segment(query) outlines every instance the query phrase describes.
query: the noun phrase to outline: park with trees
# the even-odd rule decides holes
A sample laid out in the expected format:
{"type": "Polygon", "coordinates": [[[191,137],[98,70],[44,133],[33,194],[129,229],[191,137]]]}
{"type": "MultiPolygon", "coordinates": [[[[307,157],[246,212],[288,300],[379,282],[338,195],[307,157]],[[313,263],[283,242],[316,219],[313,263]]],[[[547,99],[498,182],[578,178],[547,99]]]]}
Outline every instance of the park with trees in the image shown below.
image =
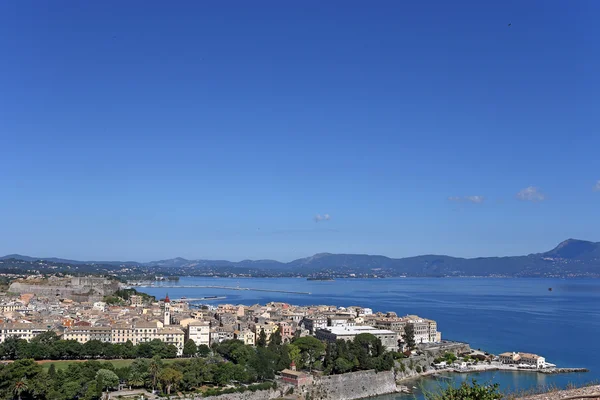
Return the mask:
{"type": "Polygon", "coordinates": [[[198,346],[192,341],[185,342],[183,358],[175,358],[177,349],[158,340],[134,346],[130,343],[114,344],[92,341],[81,344],[77,342],[61,340],[54,332],[48,332],[38,335],[30,342],[10,337],[0,345],[0,357],[16,361],[0,365],[0,399],[46,399],[67,400],[76,399],[93,400],[102,398],[103,393],[117,389],[119,385],[129,388],[142,388],[167,395],[177,392],[190,392],[208,395],[271,388],[276,374],[294,362],[297,368],[309,371],[318,370],[325,374],[339,374],[347,372],[370,369],[381,371],[392,369],[395,357],[383,347],[380,340],[371,334],[360,334],[352,341],[338,341],[327,345],[312,336],[300,337],[289,343],[283,343],[280,332],[276,330],[268,339],[261,334],[256,347],[247,345],[238,340],[227,340],[209,347],[205,345],[198,346]],[[46,362],[46,368],[34,360],[79,360],[68,364],[46,362]],[[110,359],[135,359],[123,366],[110,359]]]}

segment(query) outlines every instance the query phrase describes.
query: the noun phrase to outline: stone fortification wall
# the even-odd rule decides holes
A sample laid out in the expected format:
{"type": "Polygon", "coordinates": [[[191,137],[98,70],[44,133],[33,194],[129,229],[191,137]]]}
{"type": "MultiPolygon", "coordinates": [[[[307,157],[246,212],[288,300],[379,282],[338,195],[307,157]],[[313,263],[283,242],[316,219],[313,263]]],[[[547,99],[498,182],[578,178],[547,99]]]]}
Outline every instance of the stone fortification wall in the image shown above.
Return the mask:
{"type": "Polygon", "coordinates": [[[104,278],[90,277],[75,277],[70,280],[66,280],[28,283],[27,281],[21,281],[13,282],[9,288],[9,292],[21,294],[24,293],[32,293],[39,296],[66,298],[81,302],[84,301],[99,301],[106,295],[114,293],[119,287],[117,282],[108,280],[104,278]]]}
{"type": "Polygon", "coordinates": [[[421,371],[425,371],[431,369],[431,365],[437,357],[442,357],[445,353],[450,352],[456,354],[469,353],[471,350],[469,345],[465,343],[455,342],[448,342],[450,343],[434,344],[429,344],[425,346],[419,346],[419,350],[422,351],[422,354],[399,360],[395,362],[396,377],[397,381],[414,378],[418,376],[417,367],[420,367],[421,371]]]}
{"type": "Polygon", "coordinates": [[[385,394],[397,392],[397,389],[394,372],[390,371],[378,372],[372,370],[368,371],[361,371],[350,373],[320,377],[315,379],[313,386],[308,388],[307,390],[311,399],[316,400],[349,400],[360,399],[385,394]]]}
{"type": "Polygon", "coordinates": [[[419,346],[420,349],[431,358],[435,358],[443,356],[446,352],[450,352],[455,354],[470,353],[471,349],[468,343],[454,342],[445,342],[447,343],[435,344],[429,344],[425,346],[419,346]]]}

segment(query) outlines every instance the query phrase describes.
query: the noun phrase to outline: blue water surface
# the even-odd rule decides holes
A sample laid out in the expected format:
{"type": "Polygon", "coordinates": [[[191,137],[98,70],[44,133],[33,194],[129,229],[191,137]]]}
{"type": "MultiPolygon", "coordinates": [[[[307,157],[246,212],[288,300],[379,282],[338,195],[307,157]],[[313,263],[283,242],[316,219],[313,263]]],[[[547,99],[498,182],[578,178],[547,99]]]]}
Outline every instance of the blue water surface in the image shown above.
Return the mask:
{"type": "MultiPolygon", "coordinates": [[[[226,296],[226,299],[203,302],[209,304],[229,303],[250,305],[278,301],[299,305],[326,304],[341,306],[357,305],[371,308],[375,311],[394,311],[400,315],[413,314],[436,320],[443,338],[467,342],[474,348],[496,353],[508,351],[523,351],[542,355],[550,362],[563,367],[582,367],[590,369],[589,374],[543,375],[535,373],[495,372],[455,376],[456,381],[475,378],[483,382],[498,382],[504,390],[524,390],[541,386],[555,386],[564,387],[571,383],[579,384],[600,379],[600,280],[584,279],[401,278],[379,279],[340,279],[333,281],[309,281],[297,278],[214,278],[182,277],[179,282],[160,282],[158,287],[139,288],[144,292],[162,298],[167,292],[171,298],[185,297],[226,296]],[[213,285],[309,292],[309,295],[283,293],[197,288],[176,288],[171,285],[213,285]]],[[[439,384],[431,379],[414,385],[434,388],[439,384]]],[[[380,399],[395,399],[401,396],[387,396],[380,399]]]]}

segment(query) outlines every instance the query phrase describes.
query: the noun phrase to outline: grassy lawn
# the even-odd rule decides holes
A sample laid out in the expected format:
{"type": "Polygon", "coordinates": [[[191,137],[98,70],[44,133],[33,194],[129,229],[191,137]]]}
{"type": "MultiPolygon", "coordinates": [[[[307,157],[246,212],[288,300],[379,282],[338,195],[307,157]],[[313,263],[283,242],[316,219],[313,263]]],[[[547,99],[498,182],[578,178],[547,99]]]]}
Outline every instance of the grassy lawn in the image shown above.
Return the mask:
{"type": "MultiPolygon", "coordinates": [[[[82,362],[89,361],[87,360],[45,360],[37,362],[42,365],[46,372],[50,367],[51,364],[54,364],[57,370],[63,370],[67,368],[69,364],[82,362]]],[[[135,359],[118,359],[114,360],[97,360],[103,362],[109,362],[114,365],[115,368],[119,368],[126,367],[131,365],[135,359]]],[[[162,359],[163,363],[168,363],[178,360],[176,359],[162,359]]]]}

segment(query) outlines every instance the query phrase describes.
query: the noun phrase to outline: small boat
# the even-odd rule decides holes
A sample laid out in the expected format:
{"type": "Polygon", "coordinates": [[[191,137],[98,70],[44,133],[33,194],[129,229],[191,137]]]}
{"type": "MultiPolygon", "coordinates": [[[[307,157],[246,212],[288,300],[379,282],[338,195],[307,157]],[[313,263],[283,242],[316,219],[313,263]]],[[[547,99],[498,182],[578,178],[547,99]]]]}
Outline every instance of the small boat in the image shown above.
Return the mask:
{"type": "Polygon", "coordinates": [[[552,291],[553,289],[551,286],[549,289],[548,287],[548,291],[552,291]]]}

